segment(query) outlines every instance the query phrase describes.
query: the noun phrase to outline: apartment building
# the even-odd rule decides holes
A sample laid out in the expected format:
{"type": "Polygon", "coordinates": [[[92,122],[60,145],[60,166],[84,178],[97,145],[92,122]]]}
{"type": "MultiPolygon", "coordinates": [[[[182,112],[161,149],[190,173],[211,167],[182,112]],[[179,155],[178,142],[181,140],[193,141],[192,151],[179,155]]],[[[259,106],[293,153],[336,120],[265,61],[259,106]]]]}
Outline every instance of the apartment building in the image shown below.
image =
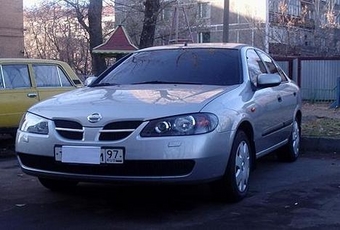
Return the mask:
{"type": "MultiPolygon", "coordinates": [[[[340,0],[246,0],[242,1],[236,0],[229,0],[229,41],[245,43],[253,45],[262,48],[275,55],[282,56],[340,56],[340,0]]],[[[224,0],[219,1],[208,1],[202,2],[198,1],[198,5],[203,4],[207,4],[207,11],[211,11],[210,24],[205,37],[210,37],[210,41],[221,41],[223,16],[221,16],[220,9],[224,8],[224,0]]]]}
{"type": "MultiPolygon", "coordinates": [[[[340,55],[340,0],[229,0],[229,41],[251,44],[268,51],[273,54],[278,55],[329,56],[340,55]]],[[[197,42],[221,42],[223,34],[223,22],[224,0],[181,0],[175,1],[163,0],[157,26],[155,45],[166,44],[176,39],[197,42]]],[[[116,0],[116,21],[126,27],[128,32],[137,45],[142,26],[142,6],[139,1],[131,0],[116,0]]]]}
{"type": "Polygon", "coordinates": [[[269,0],[269,17],[268,15],[269,29],[268,40],[271,53],[278,53],[286,55],[301,56],[322,56],[326,57],[335,56],[340,56],[340,0],[269,0]]]}
{"type": "Polygon", "coordinates": [[[0,0],[0,16],[1,14],[0,21],[0,57],[24,57],[24,38],[23,15],[23,0],[0,0]]]}
{"type": "MultiPolygon", "coordinates": [[[[229,42],[247,43],[263,49],[275,55],[282,56],[340,56],[340,0],[245,0],[241,1],[237,0],[229,0],[229,42]]],[[[196,42],[221,42],[223,33],[223,22],[224,0],[199,1],[196,1],[197,14],[195,16],[199,26],[193,26],[194,36],[196,42]]]]}

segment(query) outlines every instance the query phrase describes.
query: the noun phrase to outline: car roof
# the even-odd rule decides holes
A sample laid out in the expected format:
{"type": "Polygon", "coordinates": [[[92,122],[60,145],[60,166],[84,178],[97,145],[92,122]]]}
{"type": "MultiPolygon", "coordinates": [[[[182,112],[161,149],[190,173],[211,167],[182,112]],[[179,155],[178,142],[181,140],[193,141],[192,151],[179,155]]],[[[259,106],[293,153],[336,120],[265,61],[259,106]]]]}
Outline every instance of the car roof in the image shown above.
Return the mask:
{"type": "Polygon", "coordinates": [[[19,63],[17,64],[24,63],[41,63],[56,64],[60,64],[64,63],[63,61],[48,59],[42,59],[24,58],[0,58],[0,64],[7,63],[19,63]]]}
{"type": "Polygon", "coordinates": [[[203,48],[226,49],[235,49],[239,50],[245,47],[247,47],[250,45],[239,43],[177,43],[179,44],[175,44],[160,46],[156,46],[142,49],[136,52],[143,51],[149,51],[160,50],[179,49],[188,49],[203,48]]]}

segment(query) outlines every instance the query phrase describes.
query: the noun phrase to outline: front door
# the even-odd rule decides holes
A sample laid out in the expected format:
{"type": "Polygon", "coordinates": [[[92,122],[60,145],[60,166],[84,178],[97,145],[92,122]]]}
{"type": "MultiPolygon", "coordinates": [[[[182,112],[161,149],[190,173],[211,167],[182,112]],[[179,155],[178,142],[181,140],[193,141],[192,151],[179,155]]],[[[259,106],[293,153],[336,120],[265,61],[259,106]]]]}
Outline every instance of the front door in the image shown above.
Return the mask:
{"type": "Polygon", "coordinates": [[[18,127],[21,118],[28,108],[39,101],[38,93],[36,89],[32,87],[31,81],[28,70],[28,66],[23,64],[8,64],[0,66],[0,78],[2,83],[0,90],[0,128],[14,128],[18,127]]]}

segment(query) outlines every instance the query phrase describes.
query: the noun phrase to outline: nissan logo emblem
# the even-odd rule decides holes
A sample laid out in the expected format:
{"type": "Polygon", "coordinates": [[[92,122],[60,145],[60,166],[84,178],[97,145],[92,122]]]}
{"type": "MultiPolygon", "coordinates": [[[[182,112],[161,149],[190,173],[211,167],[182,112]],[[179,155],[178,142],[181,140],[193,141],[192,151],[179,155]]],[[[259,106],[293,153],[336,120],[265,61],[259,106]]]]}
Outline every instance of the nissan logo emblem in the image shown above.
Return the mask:
{"type": "Polygon", "coordinates": [[[101,114],[99,113],[94,113],[90,115],[87,117],[87,120],[91,123],[95,123],[99,122],[102,118],[101,114]]]}

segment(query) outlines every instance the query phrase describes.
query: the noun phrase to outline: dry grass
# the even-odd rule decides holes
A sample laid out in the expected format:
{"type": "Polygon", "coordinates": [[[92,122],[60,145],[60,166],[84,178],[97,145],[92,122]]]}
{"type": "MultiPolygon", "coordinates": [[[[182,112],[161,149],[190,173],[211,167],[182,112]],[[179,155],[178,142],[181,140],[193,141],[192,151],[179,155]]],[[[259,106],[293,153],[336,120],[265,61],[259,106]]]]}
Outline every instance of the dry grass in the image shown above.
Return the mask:
{"type": "Polygon", "coordinates": [[[323,117],[321,118],[309,119],[305,122],[302,122],[302,134],[303,136],[316,137],[339,138],[340,138],[340,119],[323,117]]]}
{"type": "Polygon", "coordinates": [[[317,137],[335,138],[340,139],[340,110],[338,109],[330,108],[330,104],[318,103],[312,104],[304,103],[302,110],[303,115],[302,124],[302,136],[317,137]]]}

